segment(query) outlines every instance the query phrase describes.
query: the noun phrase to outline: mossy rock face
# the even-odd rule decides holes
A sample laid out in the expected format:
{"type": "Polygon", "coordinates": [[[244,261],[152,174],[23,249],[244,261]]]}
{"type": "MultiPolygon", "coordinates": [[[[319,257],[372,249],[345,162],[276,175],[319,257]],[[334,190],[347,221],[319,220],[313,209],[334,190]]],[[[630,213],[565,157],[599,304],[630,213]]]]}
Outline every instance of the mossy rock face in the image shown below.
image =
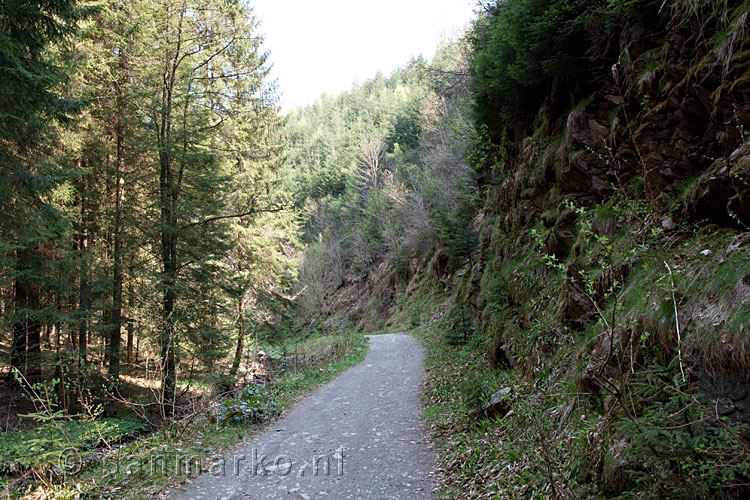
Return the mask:
{"type": "Polygon", "coordinates": [[[545,249],[548,254],[553,255],[559,260],[564,260],[569,254],[574,243],[575,243],[578,233],[576,225],[577,216],[573,211],[564,206],[560,206],[554,218],[554,225],[545,238],[545,249]]]}
{"type": "Polygon", "coordinates": [[[521,270],[516,270],[509,276],[508,281],[507,289],[509,300],[512,305],[520,305],[527,301],[536,295],[537,292],[536,287],[531,284],[528,277],[528,274],[521,270]]]}
{"type": "Polygon", "coordinates": [[[443,249],[441,248],[434,253],[432,258],[430,262],[430,268],[433,273],[440,279],[445,277],[448,273],[448,258],[443,249]]]}
{"type": "Polygon", "coordinates": [[[703,371],[693,372],[694,383],[701,400],[706,406],[712,408],[719,416],[728,418],[733,422],[738,422],[744,425],[744,435],[746,439],[750,438],[750,380],[750,374],[740,370],[735,369],[717,373],[710,373],[703,371]]]}
{"type": "Polygon", "coordinates": [[[565,325],[579,330],[585,327],[588,323],[594,319],[596,313],[590,299],[584,291],[584,286],[580,281],[579,272],[582,268],[574,263],[568,269],[568,278],[563,283],[562,293],[558,297],[558,309],[565,325]]]}
{"type": "Polygon", "coordinates": [[[729,176],[734,186],[736,193],[729,201],[727,208],[733,218],[737,218],[746,228],[750,223],[750,141],[746,142],[731,155],[730,160],[731,169],[729,173],[729,176]]]}
{"type": "Polygon", "coordinates": [[[708,220],[723,227],[735,227],[739,225],[746,227],[750,224],[750,142],[746,142],[732,153],[730,157],[716,160],[706,172],[700,177],[686,197],[685,214],[695,220],[708,220]]]}

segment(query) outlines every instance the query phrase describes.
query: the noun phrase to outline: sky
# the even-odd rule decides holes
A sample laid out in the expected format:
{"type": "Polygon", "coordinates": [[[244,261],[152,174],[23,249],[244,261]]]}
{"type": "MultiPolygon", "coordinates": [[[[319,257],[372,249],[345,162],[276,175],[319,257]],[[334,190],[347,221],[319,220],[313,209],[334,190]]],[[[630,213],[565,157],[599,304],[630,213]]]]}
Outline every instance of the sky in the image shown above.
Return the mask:
{"type": "Polygon", "coordinates": [[[455,38],[473,18],[476,0],[250,0],[256,16],[260,22],[259,31],[265,38],[264,48],[270,52],[271,78],[277,81],[283,110],[288,110],[299,105],[311,104],[324,93],[335,95],[382,72],[386,75],[420,55],[430,60],[440,40],[444,38],[455,38]]]}

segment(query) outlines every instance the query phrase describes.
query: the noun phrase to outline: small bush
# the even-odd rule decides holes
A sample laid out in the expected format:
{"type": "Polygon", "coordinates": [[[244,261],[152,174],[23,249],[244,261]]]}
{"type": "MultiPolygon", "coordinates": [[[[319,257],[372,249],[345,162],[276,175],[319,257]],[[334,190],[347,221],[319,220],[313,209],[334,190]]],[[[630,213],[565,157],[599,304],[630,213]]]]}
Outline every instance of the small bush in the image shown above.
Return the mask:
{"type": "Polygon", "coordinates": [[[249,384],[244,387],[238,396],[234,398],[228,398],[223,400],[218,411],[218,421],[222,423],[259,423],[267,420],[278,413],[278,409],[275,400],[265,391],[260,387],[253,384],[249,384]]]}
{"type": "Polygon", "coordinates": [[[672,366],[662,367],[653,365],[633,385],[640,400],[649,402],[636,422],[623,418],[616,426],[630,439],[626,451],[627,463],[631,465],[630,475],[643,491],[651,493],[654,497],[661,496],[667,487],[677,497],[687,499],[714,498],[740,498],[747,494],[750,475],[750,459],[740,426],[717,414],[717,407],[708,407],[699,403],[698,397],[690,392],[672,366]]]}
{"type": "Polygon", "coordinates": [[[452,328],[447,332],[445,337],[448,345],[455,346],[461,346],[466,344],[473,335],[475,331],[473,320],[473,314],[470,308],[460,307],[454,310],[451,318],[452,328]]]}

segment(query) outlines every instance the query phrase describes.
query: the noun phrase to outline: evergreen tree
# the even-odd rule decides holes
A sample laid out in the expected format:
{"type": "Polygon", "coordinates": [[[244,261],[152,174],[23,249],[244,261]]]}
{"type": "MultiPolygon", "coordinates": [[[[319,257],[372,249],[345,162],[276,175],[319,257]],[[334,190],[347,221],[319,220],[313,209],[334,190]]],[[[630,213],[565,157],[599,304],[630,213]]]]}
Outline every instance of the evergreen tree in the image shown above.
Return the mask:
{"type": "Polygon", "coordinates": [[[14,282],[13,340],[11,350],[11,366],[27,375],[30,383],[41,379],[40,338],[42,311],[40,283],[45,282],[42,266],[41,245],[57,237],[61,229],[60,215],[49,202],[49,198],[68,174],[52,160],[49,153],[51,122],[68,121],[77,103],[54,92],[56,86],[66,79],[66,74],[59,63],[55,62],[47,50],[51,45],[64,39],[75,31],[78,23],[91,10],[78,7],[74,1],[58,0],[11,0],[0,3],[0,150],[0,210],[0,266],[10,270],[5,278],[14,282]]]}
{"type": "MultiPolygon", "coordinates": [[[[192,325],[191,336],[202,330],[212,335],[220,331],[214,321],[196,323],[189,313],[206,298],[205,290],[195,289],[194,283],[214,284],[219,289],[227,287],[226,267],[219,263],[231,246],[227,221],[257,212],[264,207],[246,206],[238,213],[228,213],[227,197],[232,187],[232,159],[256,153],[242,136],[255,109],[274,106],[263,93],[263,80],[266,75],[265,54],[260,51],[260,40],[255,31],[255,22],[244,2],[232,1],[218,3],[209,1],[181,2],[162,0],[144,6],[145,17],[150,20],[139,57],[146,74],[146,89],[151,88],[143,107],[148,113],[146,126],[152,130],[159,165],[158,202],[160,221],[158,228],[161,265],[159,284],[162,295],[162,314],[159,339],[162,376],[162,402],[168,416],[172,411],[175,398],[179,341],[181,334],[180,325],[192,325]],[[152,46],[157,46],[161,49],[154,58],[152,46]]],[[[215,300],[203,315],[213,316],[225,311],[212,310],[222,305],[215,300]]]]}

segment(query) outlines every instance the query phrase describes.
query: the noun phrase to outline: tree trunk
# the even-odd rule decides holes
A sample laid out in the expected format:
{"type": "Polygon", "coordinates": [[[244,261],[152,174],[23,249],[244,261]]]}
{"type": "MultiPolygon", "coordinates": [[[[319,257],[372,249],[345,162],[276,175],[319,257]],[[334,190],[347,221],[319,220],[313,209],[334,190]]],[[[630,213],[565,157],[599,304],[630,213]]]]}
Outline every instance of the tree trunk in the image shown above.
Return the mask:
{"type": "Polygon", "coordinates": [[[236,351],[233,362],[229,374],[234,377],[237,373],[240,365],[244,347],[245,332],[244,315],[244,298],[240,298],[238,302],[238,335],[236,351]]]}
{"type": "Polygon", "coordinates": [[[79,247],[81,263],[81,267],[79,283],[79,307],[78,332],[79,371],[83,370],[86,364],[87,357],[88,329],[91,300],[91,295],[89,281],[90,269],[89,271],[88,250],[89,241],[88,234],[88,223],[86,181],[85,175],[81,180],[80,194],[81,198],[81,215],[80,224],[79,247]]]}
{"type": "Polygon", "coordinates": [[[101,369],[105,369],[109,356],[109,330],[111,323],[111,312],[109,309],[105,309],[102,314],[100,325],[102,348],[100,352],[101,355],[98,361],[98,364],[101,369]]]}
{"type": "Polygon", "coordinates": [[[135,321],[132,317],[135,305],[134,302],[134,293],[131,285],[129,288],[128,307],[127,337],[126,360],[127,364],[133,364],[133,357],[135,321]]]}
{"type": "Polygon", "coordinates": [[[109,328],[108,374],[117,381],[119,381],[122,316],[122,295],[124,274],[123,269],[123,256],[121,227],[122,223],[122,206],[124,183],[123,174],[124,156],[123,143],[124,145],[122,115],[122,93],[121,89],[118,93],[118,115],[116,128],[115,195],[115,206],[113,240],[113,281],[111,314],[109,328]]]}
{"type": "MultiPolygon", "coordinates": [[[[69,337],[70,337],[71,347],[73,351],[78,351],[78,333],[77,322],[75,325],[71,324],[69,319],[68,324],[70,328],[69,337]]],[[[77,310],[77,305],[75,296],[72,293],[69,298],[68,311],[73,312],[77,310]]],[[[65,345],[58,342],[58,343],[59,347],[65,345]]],[[[63,316],[59,313],[58,318],[60,318],[63,316]]]]}
{"type": "MultiPolygon", "coordinates": [[[[175,356],[176,336],[174,315],[177,296],[176,283],[178,265],[177,248],[178,217],[177,212],[181,175],[176,176],[173,167],[173,152],[172,121],[173,95],[182,48],[182,23],[185,11],[179,10],[176,44],[172,52],[168,47],[164,63],[164,77],[162,91],[159,128],[160,190],[161,238],[163,272],[162,277],[163,296],[162,325],[160,335],[160,356],[162,376],[162,406],[164,410],[164,417],[171,417],[174,413],[174,402],[176,387],[176,363],[175,356]]],[[[169,3],[166,10],[167,25],[173,13],[169,3]]]]}
{"type": "Polygon", "coordinates": [[[171,167],[171,158],[167,152],[161,152],[161,180],[162,252],[163,275],[162,280],[163,291],[162,326],[160,336],[160,350],[162,381],[162,401],[166,417],[173,415],[173,400],[175,396],[176,384],[175,349],[176,342],[175,335],[175,304],[177,296],[175,286],[177,271],[177,238],[175,234],[177,223],[173,208],[175,202],[173,173],[171,167]]]}
{"type": "Polygon", "coordinates": [[[38,313],[40,309],[40,299],[38,287],[33,284],[29,284],[27,297],[28,310],[29,310],[27,322],[27,371],[26,378],[31,385],[42,381],[41,348],[41,337],[42,323],[38,317],[38,313]]]}
{"type": "Polygon", "coordinates": [[[56,384],[55,391],[57,395],[63,411],[67,413],[68,404],[65,382],[65,376],[62,357],[61,354],[59,341],[57,344],[55,355],[55,372],[54,377],[56,380],[56,384]]]}
{"type": "MultiPolygon", "coordinates": [[[[169,417],[173,414],[174,409],[173,405],[173,401],[175,397],[176,383],[175,350],[175,333],[174,308],[176,296],[174,289],[174,278],[165,277],[164,284],[166,288],[163,295],[163,322],[160,341],[161,345],[160,355],[161,359],[161,369],[162,403],[164,407],[164,416],[169,417]]],[[[165,276],[174,276],[170,260],[165,268],[165,276]]],[[[169,241],[166,245],[171,246],[169,241]]]]}
{"type": "Polygon", "coordinates": [[[140,335],[136,338],[135,355],[135,363],[137,364],[139,360],[140,342],[140,335]]]}
{"type": "Polygon", "coordinates": [[[39,291],[34,282],[35,277],[31,275],[38,266],[36,265],[38,258],[31,249],[18,250],[16,270],[18,274],[15,279],[14,290],[15,311],[13,329],[13,339],[11,347],[11,371],[9,379],[14,380],[14,369],[19,371],[31,385],[41,381],[41,335],[42,323],[38,316],[40,305],[39,291]]]}
{"type": "MultiPolygon", "coordinates": [[[[27,337],[26,333],[27,321],[27,314],[25,310],[28,304],[28,295],[27,282],[20,276],[16,278],[14,285],[14,299],[15,305],[13,329],[13,339],[11,347],[11,357],[10,364],[11,368],[8,379],[11,382],[15,381],[15,371],[25,375],[25,367],[27,344],[27,337]]],[[[19,262],[19,272],[20,270],[20,260],[19,262]]]]}

